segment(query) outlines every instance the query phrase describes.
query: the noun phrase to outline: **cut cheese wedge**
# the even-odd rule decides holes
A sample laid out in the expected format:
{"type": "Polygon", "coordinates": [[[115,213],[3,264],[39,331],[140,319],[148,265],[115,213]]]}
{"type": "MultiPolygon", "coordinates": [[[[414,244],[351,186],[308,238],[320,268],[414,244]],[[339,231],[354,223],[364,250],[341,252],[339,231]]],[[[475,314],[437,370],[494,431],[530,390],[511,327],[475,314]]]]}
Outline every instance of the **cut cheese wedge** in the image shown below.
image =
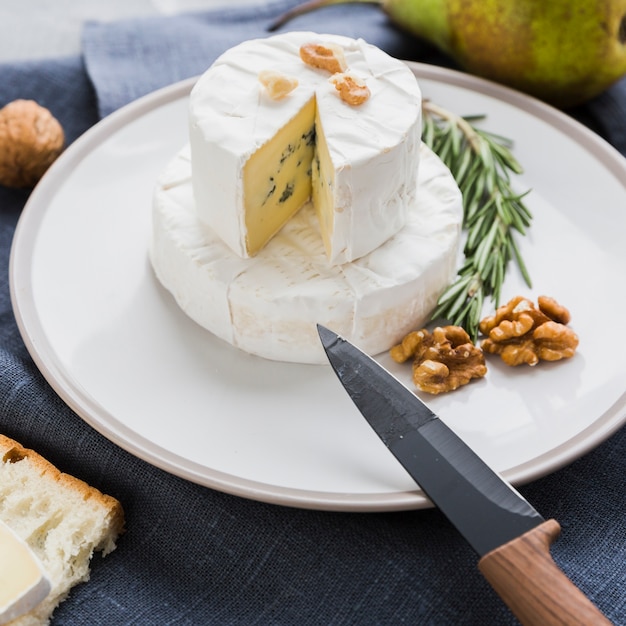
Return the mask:
{"type": "Polygon", "coordinates": [[[340,264],[360,258],[378,247],[405,225],[409,208],[414,205],[421,133],[421,94],[416,78],[407,65],[362,40],[305,32],[293,32],[243,43],[227,51],[201,76],[191,92],[189,109],[193,180],[198,215],[240,258],[256,255],[292,216],[312,197],[321,227],[320,233],[329,263],[340,264]],[[328,71],[305,64],[300,57],[300,47],[310,41],[340,46],[351,74],[363,80],[372,94],[366,102],[355,106],[342,101],[328,71]],[[268,70],[297,79],[297,87],[282,99],[273,100],[259,80],[259,75],[268,70]]]}
{"type": "Polygon", "coordinates": [[[44,600],[51,590],[51,584],[39,560],[26,543],[7,525],[0,521],[0,625],[5,624],[30,611],[44,600]]]}
{"type": "Polygon", "coordinates": [[[327,363],[316,329],[317,322],[327,326],[373,355],[387,350],[407,333],[426,322],[439,296],[455,276],[462,219],[461,194],[450,172],[434,153],[423,144],[415,204],[410,208],[406,226],[372,252],[351,263],[329,266],[320,234],[319,223],[311,204],[306,205],[256,257],[243,259],[231,251],[220,238],[198,218],[192,190],[190,153],[186,149],[176,156],[158,181],[154,196],[151,259],[157,277],[187,315],[203,327],[239,349],[268,359],[305,363],[327,363]]]}

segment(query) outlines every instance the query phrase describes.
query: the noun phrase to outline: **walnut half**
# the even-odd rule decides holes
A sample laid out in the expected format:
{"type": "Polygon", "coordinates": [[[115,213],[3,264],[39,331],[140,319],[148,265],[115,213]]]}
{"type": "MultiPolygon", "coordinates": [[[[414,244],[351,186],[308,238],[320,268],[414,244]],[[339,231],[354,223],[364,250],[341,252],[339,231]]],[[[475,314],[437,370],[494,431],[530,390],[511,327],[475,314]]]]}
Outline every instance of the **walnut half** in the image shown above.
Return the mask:
{"type": "Polygon", "coordinates": [[[348,104],[353,106],[357,106],[362,104],[368,100],[371,94],[370,90],[362,79],[353,75],[346,73],[336,73],[331,76],[329,80],[335,87],[338,92],[341,99],[348,104]]]}
{"type": "Polygon", "coordinates": [[[339,45],[330,43],[326,44],[312,42],[304,44],[300,47],[300,57],[306,64],[316,68],[326,70],[332,74],[346,71],[347,65],[343,50],[339,45]]]}
{"type": "Polygon", "coordinates": [[[258,73],[258,78],[260,82],[264,87],[270,98],[274,100],[279,100],[285,97],[293,91],[298,85],[298,80],[293,77],[271,70],[264,70],[258,73]]]}
{"type": "Polygon", "coordinates": [[[425,329],[409,333],[401,343],[391,349],[390,354],[395,361],[401,363],[413,358],[413,381],[420,390],[433,394],[437,394],[454,390],[476,378],[484,377],[487,371],[483,352],[473,344],[466,331],[458,326],[436,327],[432,333],[425,329]]]}
{"type": "Polygon", "coordinates": [[[553,299],[545,296],[538,297],[538,307],[530,300],[521,296],[517,296],[497,309],[494,315],[484,318],[480,323],[480,331],[488,337],[481,344],[483,351],[492,354],[498,354],[507,365],[516,366],[521,364],[536,365],[540,360],[553,361],[573,357],[579,342],[576,333],[566,325],[570,319],[569,311],[553,299]]]}

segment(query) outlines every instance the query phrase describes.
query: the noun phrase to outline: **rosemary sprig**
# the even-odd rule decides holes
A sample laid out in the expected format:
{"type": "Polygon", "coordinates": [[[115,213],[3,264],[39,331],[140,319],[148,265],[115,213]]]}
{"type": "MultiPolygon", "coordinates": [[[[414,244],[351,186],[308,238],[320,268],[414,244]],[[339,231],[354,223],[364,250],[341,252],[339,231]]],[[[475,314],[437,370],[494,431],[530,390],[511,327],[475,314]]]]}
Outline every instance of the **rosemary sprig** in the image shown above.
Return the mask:
{"type": "Polygon", "coordinates": [[[463,227],[467,234],[464,250],[465,260],[454,281],[439,298],[432,319],[445,318],[449,323],[462,326],[475,342],[478,336],[478,328],[485,299],[491,296],[497,308],[508,264],[511,259],[515,260],[526,283],[531,287],[531,280],[515,240],[514,230],[524,236],[532,218],[523,200],[526,193],[513,193],[510,173],[521,174],[522,168],[511,152],[512,142],[504,137],[480,129],[474,124],[485,116],[461,117],[429,101],[423,101],[423,140],[438,155],[451,171],[463,195],[464,214],[463,227]]]}

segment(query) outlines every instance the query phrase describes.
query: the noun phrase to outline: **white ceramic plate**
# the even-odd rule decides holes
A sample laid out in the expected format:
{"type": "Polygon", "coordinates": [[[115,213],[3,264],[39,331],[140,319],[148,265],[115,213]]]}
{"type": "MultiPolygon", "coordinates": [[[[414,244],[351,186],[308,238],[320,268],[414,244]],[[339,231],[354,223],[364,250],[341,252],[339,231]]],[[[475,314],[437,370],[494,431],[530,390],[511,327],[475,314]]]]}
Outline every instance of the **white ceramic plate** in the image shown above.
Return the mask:
{"type": "MultiPolygon", "coordinates": [[[[10,272],[12,298],[21,333],[35,361],[54,389],[86,422],[128,451],[170,472],[212,488],[258,500],[307,508],[372,511],[426,507],[430,504],[388,452],[351,403],[328,366],[308,366],[271,362],[244,354],[219,341],[188,319],[155,280],[148,261],[152,188],[159,173],[186,140],[186,100],[193,81],[186,81],[144,98],[103,120],[68,149],[35,189],[20,220],[15,237],[10,272]]],[[[626,271],[626,211],[626,161],[601,139],[559,112],[523,95],[466,75],[412,63],[426,96],[460,114],[487,113],[485,127],[515,140],[515,153],[527,171],[518,181],[520,189],[533,188],[527,202],[535,217],[530,234],[520,243],[535,285],[529,291],[514,270],[507,278],[505,296],[550,294],[570,309],[581,346],[570,361],[512,370],[491,359],[487,377],[451,394],[427,399],[435,411],[495,469],[517,485],[537,478],[573,460],[603,441],[625,421],[626,353],[610,329],[626,309],[626,293],[620,286],[626,271]]],[[[409,383],[409,369],[391,365],[385,355],[381,359],[409,383]]]]}

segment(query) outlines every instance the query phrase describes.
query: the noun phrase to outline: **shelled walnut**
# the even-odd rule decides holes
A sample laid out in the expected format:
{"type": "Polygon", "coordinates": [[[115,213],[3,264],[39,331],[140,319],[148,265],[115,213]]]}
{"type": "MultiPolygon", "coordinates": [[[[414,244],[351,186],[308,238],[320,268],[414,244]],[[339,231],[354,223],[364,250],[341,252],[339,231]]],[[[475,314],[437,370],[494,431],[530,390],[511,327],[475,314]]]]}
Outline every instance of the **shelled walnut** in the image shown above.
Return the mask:
{"type": "Polygon", "coordinates": [[[530,300],[522,296],[517,296],[497,309],[494,315],[485,318],[480,322],[479,329],[487,338],[480,344],[484,352],[498,354],[507,365],[516,366],[521,364],[536,365],[540,360],[553,361],[573,357],[579,342],[576,333],[566,325],[570,320],[569,311],[552,298],[545,296],[539,296],[537,306],[530,300]]]}
{"type": "Polygon", "coordinates": [[[425,329],[409,333],[400,344],[393,347],[390,352],[392,358],[399,364],[413,358],[413,381],[420,390],[433,394],[437,394],[453,390],[468,383],[473,379],[484,377],[487,371],[483,352],[473,344],[466,331],[458,326],[436,327],[431,333],[425,329]]]}
{"type": "Polygon", "coordinates": [[[347,66],[343,50],[339,45],[330,43],[326,44],[310,42],[312,43],[303,44],[300,48],[300,57],[307,65],[328,71],[332,74],[339,72],[346,72],[347,66]]]}
{"type": "Polygon", "coordinates": [[[271,70],[264,70],[259,73],[258,78],[261,83],[265,88],[270,98],[274,100],[279,100],[285,97],[293,91],[298,85],[298,81],[296,78],[271,70]]]}
{"type": "Polygon", "coordinates": [[[64,143],[64,133],[60,124],[49,110],[30,100],[15,100],[0,109],[0,184],[14,188],[26,188],[34,186],[63,149],[64,143]]]}
{"type": "Polygon", "coordinates": [[[368,100],[371,94],[370,90],[362,79],[356,76],[351,75],[347,73],[336,73],[329,79],[339,93],[341,99],[348,104],[353,106],[357,106],[362,104],[368,100]]]}

